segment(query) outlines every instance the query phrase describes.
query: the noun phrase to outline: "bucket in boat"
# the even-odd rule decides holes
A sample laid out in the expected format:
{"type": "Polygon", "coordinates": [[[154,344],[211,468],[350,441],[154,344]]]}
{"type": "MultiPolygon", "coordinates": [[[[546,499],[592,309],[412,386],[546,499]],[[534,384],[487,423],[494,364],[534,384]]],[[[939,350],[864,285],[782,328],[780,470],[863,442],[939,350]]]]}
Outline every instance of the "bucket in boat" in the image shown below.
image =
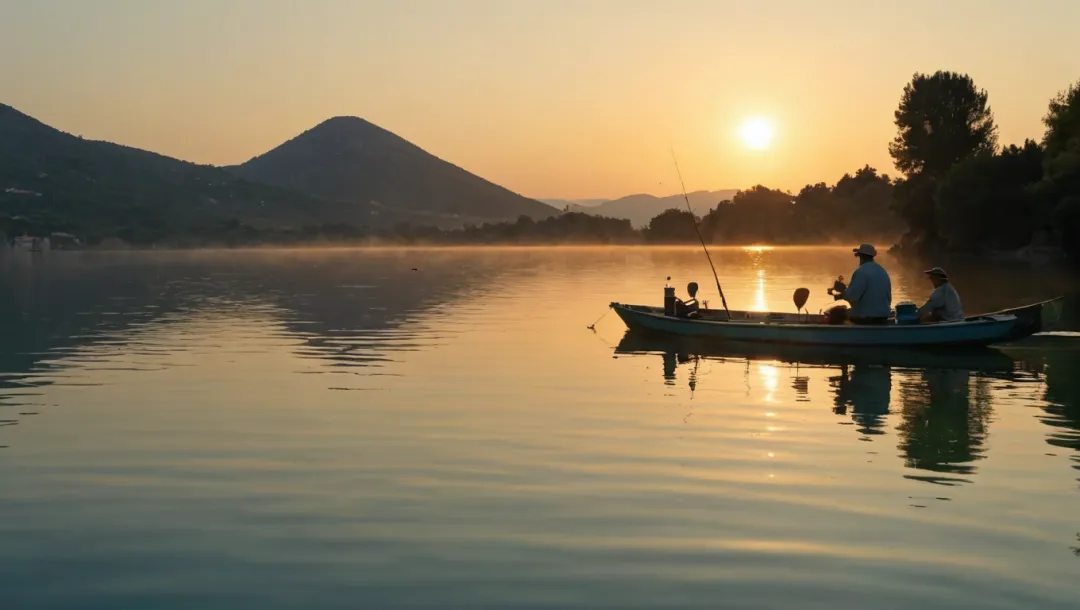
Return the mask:
{"type": "Polygon", "coordinates": [[[912,302],[901,302],[896,305],[896,324],[916,324],[918,321],[918,310],[916,304],[912,302]]]}

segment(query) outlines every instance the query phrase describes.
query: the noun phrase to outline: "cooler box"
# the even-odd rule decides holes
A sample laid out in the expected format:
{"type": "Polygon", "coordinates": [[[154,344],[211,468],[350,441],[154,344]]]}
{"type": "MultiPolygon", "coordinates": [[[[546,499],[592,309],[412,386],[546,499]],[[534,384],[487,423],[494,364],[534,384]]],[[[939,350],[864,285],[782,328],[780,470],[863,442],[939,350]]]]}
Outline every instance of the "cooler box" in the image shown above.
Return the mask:
{"type": "Polygon", "coordinates": [[[897,304],[895,308],[896,312],[896,324],[918,324],[918,309],[915,303],[909,302],[902,302],[897,304]]]}

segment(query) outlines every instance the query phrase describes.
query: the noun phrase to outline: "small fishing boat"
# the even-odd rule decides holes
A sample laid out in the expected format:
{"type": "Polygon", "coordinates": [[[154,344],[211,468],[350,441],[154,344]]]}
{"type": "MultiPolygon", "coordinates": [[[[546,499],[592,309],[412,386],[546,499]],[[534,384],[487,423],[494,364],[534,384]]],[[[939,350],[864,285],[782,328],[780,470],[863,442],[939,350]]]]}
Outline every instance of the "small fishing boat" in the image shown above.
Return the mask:
{"type": "Polygon", "coordinates": [[[732,341],[716,341],[700,338],[628,331],[613,351],[619,355],[641,355],[674,354],[686,357],[713,360],[733,359],[738,360],[776,362],[824,367],[843,366],[883,366],[904,369],[966,369],[988,374],[1009,373],[1017,366],[1015,358],[1005,351],[985,346],[964,347],[940,350],[900,347],[885,348],[807,345],[732,341]]]}
{"type": "MultiPolygon", "coordinates": [[[[798,288],[792,297],[799,313],[757,312],[729,310],[714,263],[695,219],[693,225],[710,266],[723,307],[723,311],[698,309],[695,295],[697,283],[690,283],[693,311],[679,313],[673,287],[664,286],[664,307],[610,303],[611,307],[631,331],[659,333],[712,340],[815,346],[891,347],[925,348],[930,347],[985,346],[1021,339],[1042,330],[1044,307],[1060,301],[1061,297],[1023,307],[970,317],[954,322],[913,323],[914,305],[905,302],[902,320],[894,313],[886,323],[871,325],[853,324],[824,315],[802,313],[810,293],[807,288],[798,288]]],[[[839,277],[829,294],[842,293],[845,287],[839,277]]],[[[683,186],[684,201],[692,219],[694,214],[683,186]]],[[[874,257],[872,245],[864,244],[871,252],[869,256],[874,257]]],[[[862,246],[853,252],[863,252],[862,246]]]]}
{"type": "Polygon", "coordinates": [[[711,310],[702,310],[693,318],[666,315],[664,308],[612,302],[610,306],[631,330],[716,340],[830,346],[921,347],[955,346],[984,346],[1021,339],[1042,330],[1044,307],[1059,300],[1051,300],[1008,310],[968,317],[962,321],[922,324],[897,324],[894,320],[882,325],[829,324],[826,316],[800,313],[789,313],[711,310]]]}

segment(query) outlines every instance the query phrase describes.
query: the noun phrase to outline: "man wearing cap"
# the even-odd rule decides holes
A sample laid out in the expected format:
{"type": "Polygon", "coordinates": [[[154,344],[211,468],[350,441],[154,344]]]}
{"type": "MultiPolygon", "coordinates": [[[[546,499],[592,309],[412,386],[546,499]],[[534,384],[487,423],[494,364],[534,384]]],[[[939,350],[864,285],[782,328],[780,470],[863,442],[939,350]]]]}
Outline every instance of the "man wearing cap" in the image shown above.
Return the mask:
{"type": "Polygon", "coordinates": [[[960,298],[958,293],[949,281],[947,273],[938,266],[925,271],[934,286],[934,290],[926,303],[917,311],[921,322],[947,322],[962,321],[964,317],[960,298]]]}
{"type": "Polygon", "coordinates": [[[842,294],[842,298],[850,304],[849,320],[856,324],[887,324],[891,311],[891,280],[886,270],[874,260],[877,254],[876,248],[870,244],[862,244],[853,250],[854,255],[859,258],[860,264],[851,277],[851,281],[842,294]]]}

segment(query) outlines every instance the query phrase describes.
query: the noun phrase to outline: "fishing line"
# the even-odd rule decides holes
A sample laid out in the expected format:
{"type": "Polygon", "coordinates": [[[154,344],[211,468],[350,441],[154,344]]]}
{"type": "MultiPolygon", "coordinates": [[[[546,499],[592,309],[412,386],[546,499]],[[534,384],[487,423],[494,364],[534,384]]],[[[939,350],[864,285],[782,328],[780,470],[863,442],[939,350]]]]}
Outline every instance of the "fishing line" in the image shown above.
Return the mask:
{"type": "Polygon", "coordinates": [[[611,310],[610,306],[609,309],[602,315],[592,324],[587,327],[587,328],[595,333],[596,331],[596,324],[600,322],[611,310]]]}
{"type": "Polygon", "coordinates": [[[726,315],[728,320],[730,320],[730,312],[714,265],[700,230],[686,192],[685,184],[682,177],[673,148],[671,152],[682,190],[687,208],[690,214],[693,225],[698,236],[711,268],[726,315]]]}

